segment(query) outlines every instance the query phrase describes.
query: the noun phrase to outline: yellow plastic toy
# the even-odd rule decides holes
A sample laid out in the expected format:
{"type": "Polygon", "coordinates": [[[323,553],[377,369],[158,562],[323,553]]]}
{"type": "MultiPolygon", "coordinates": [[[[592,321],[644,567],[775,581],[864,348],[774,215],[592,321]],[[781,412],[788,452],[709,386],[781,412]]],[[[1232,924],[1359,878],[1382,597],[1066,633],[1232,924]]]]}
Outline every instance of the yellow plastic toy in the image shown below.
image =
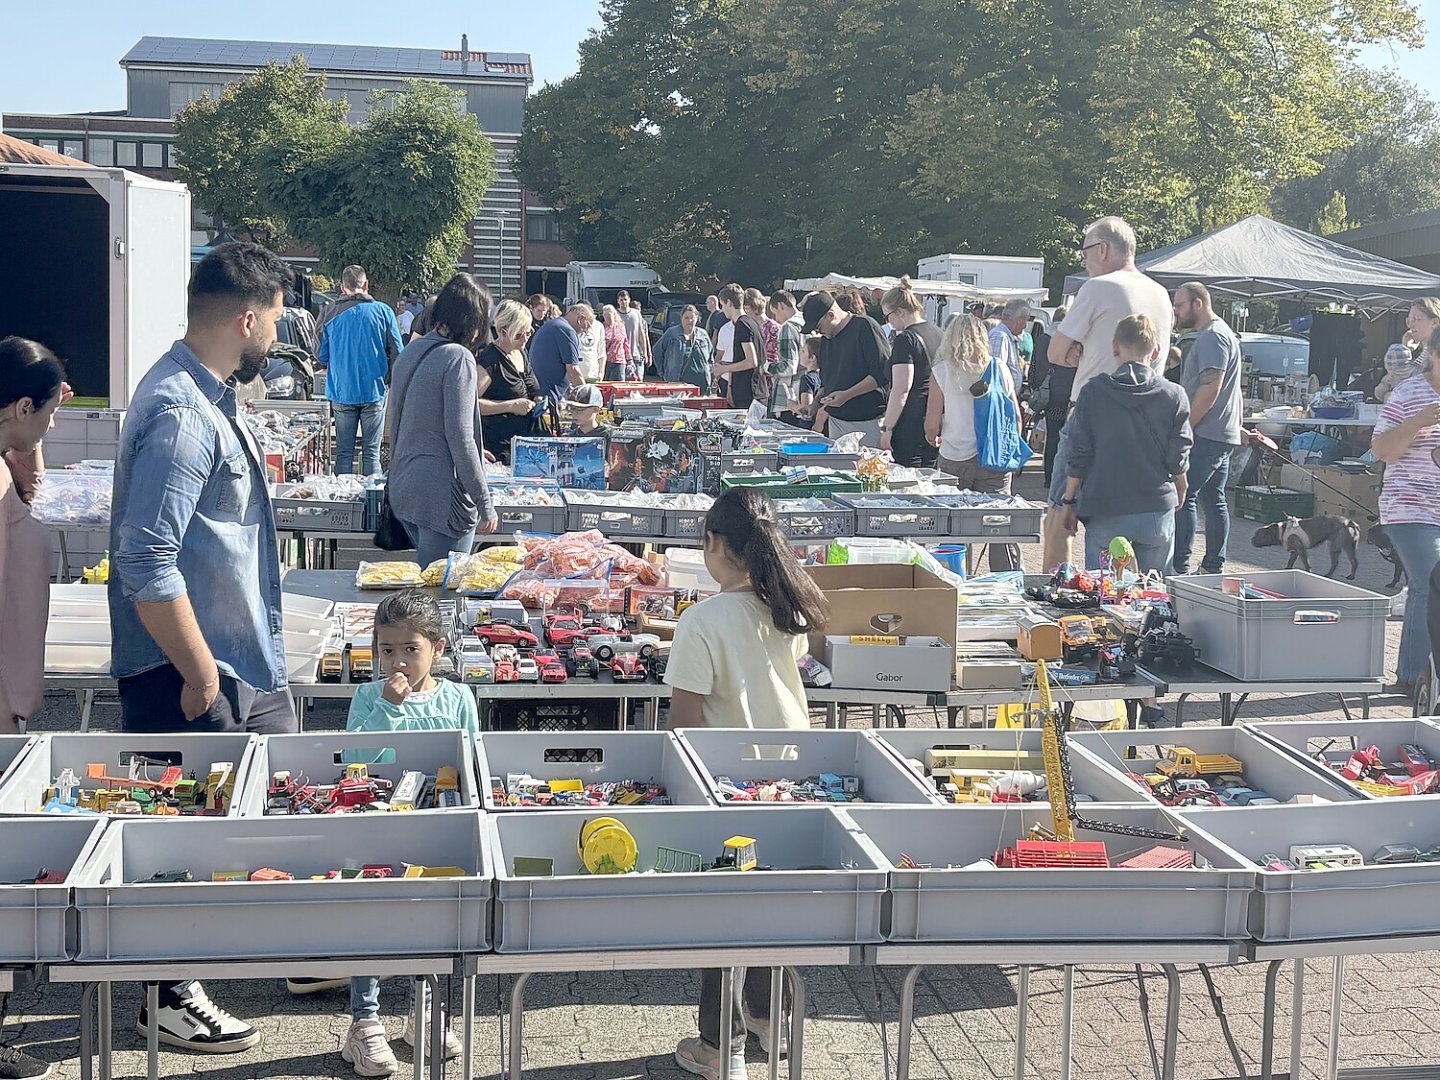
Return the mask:
{"type": "Polygon", "coordinates": [[[110,562],[108,552],[106,552],[98,564],[94,567],[88,567],[83,569],[83,579],[86,584],[108,584],[110,562]]]}
{"type": "Polygon", "coordinates": [[[623,824],[614,818],[602,817],[583,823],[577,847],[582,865],[590,874],[621,874],[633,872],[638,864],[638,846],[633,836],[623,824]]]}

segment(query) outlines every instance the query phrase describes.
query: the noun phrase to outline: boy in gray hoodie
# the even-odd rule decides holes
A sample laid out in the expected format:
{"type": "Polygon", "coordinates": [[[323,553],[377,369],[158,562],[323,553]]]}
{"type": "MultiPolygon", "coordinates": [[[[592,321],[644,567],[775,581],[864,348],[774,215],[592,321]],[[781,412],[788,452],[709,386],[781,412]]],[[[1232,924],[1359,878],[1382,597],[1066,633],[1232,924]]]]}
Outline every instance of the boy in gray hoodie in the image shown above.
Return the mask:
{"type": "Polygon", "coordinates": [[[1111,540],[1120,535],[1131,541],[1141,570],[1168,571],[1174,543],[1174,509],[1185,497],[1189,453],[1193,438],[1189,422],[1189,402],[1182,388],[1166,379],[1151,366],[1160,348],[1154,323],[1145,315],[1133,315],[1118,323],[1113,344],[1119,367],[1113,374],[1093,378],[1082,390],[1067,422],[1071,451],[1061,519],[1067,532],[1075,535],[1077,519],[1085,524],[1085,568],[1096,569],[1111,540]]]}

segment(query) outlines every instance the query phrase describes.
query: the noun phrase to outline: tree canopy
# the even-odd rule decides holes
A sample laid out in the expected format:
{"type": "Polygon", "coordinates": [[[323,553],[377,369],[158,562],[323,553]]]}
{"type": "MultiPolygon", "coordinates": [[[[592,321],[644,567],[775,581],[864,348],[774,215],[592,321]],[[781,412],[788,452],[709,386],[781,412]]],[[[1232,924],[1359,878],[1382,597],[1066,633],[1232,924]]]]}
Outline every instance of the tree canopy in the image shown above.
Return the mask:
{"type": "Polygon", "coordinates": [[[1382,37],[1418,44],[1421,24],[1409,0],[1298,0],[1272,5],[1226,0],[1200,5],[1169,0],[813,0],[800,6],[781,0],[603,0],[601,28],[582,44],[577,74],[531,98],[515,164],[523,184],[558,206],[578,257],[640,257],[678,283],[710,276],[765,282],[787,275],[841,269],[864,273],[912,273],[917,256],[942,251],[1043,255],[1057,273],[1072,263],[1077,229],[1104,213],[1124,214],[1147,246],[1157,246],[1266,208],[1278,187],[1318,174],[1372,122],[1375,82],[1351,64],[1356,46],[1382,37]]]}

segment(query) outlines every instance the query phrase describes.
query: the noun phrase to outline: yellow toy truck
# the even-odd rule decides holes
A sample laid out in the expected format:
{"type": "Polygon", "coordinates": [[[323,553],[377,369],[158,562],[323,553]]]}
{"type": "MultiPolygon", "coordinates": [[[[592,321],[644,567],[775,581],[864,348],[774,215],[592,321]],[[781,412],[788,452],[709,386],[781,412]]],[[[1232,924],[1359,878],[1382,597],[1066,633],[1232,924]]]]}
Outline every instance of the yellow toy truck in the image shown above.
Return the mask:
{"type": "Polygon", "coordinates": [[[1173,746],[1168,749],[1166,758],[1156,764],[1157,771],[1170,778],[1181,777],[1189,778],[1222,773],[1243,773],[1243,763],[1231,756],[1222,754],[1198,754],[1188,747],[1173,746]]]}

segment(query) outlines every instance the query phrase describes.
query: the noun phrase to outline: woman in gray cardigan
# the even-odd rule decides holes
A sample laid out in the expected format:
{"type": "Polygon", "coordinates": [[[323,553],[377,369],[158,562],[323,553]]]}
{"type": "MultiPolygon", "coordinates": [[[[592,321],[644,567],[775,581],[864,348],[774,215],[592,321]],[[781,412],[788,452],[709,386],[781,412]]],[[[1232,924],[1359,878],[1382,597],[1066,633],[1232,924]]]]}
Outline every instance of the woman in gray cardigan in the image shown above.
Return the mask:
{"type": "Polygon", "coordinates": [[[475,354],[490,338],[490,297],[487,287],[471,275],[460,272],[450,279],[433,304],[433,331],[411,341],[395,361],[389,405],[391,453],[387,490],[391,508],[416,544],[418,561],[422,567],[455,551],[471,552],[476,532],[492,534],[499,525],[486,484],[477,390],[475,354]]]}

